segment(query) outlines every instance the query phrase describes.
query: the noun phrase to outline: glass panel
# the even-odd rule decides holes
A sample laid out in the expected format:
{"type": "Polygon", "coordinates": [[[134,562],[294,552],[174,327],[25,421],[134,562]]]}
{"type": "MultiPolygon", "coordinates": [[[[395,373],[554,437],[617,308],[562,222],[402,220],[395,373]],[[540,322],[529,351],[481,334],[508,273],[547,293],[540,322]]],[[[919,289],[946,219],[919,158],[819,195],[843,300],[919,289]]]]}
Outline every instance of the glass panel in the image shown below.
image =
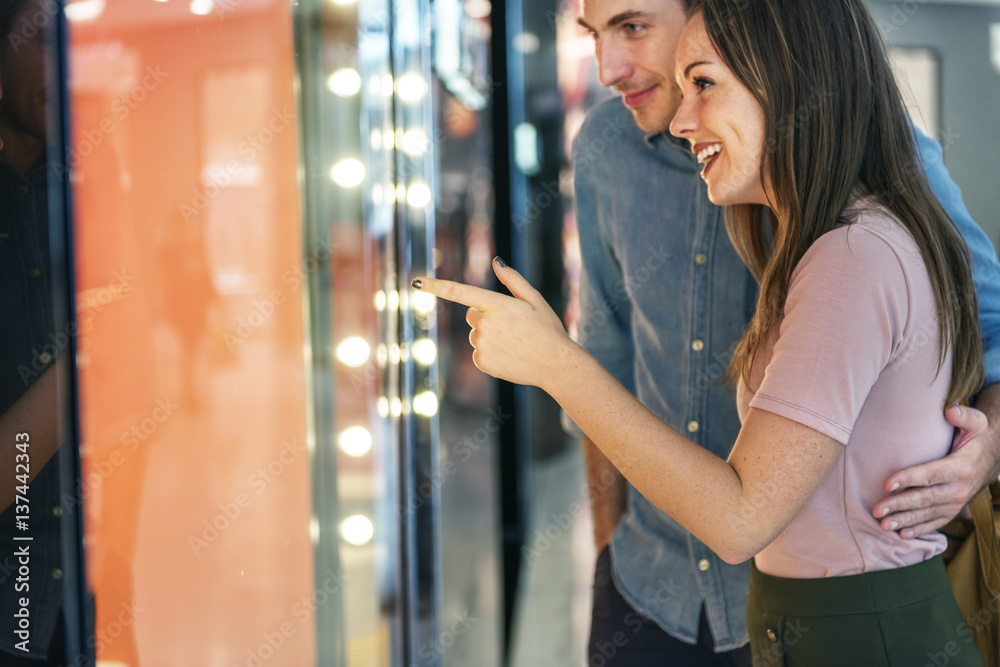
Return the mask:
{"type": "MultiPolygon", "coordinates": [[[[512,406],[498,400],[497,382],[474,367],[465,307],[440,300],[436,317],[440,342],[441,427],[439,450],[440,462],[430,481],[440,491],[442,580],[441,633],[436,642],[422,648],[446,666],[501,665],[504,604],[500,564],[499,431],[511,418],[512,406]]],[[[491,44],[490,3],[434,2],[435,26],[433,98],[437,125],[433,144],[437,173],[436,230],[434,260],[437,276],[489,288],[496,283],[490,263],[495,253],[494,228],[493,117],[491,105],[491,71],[488,58],[491,44]]],[[[424,498],[432,486],[418,488],[418,501],[424,498]]]]}
{"type": "MultiPolygon", "coordinates": [[[[496,482],[492,465],[496,427],[491,381],[471,366],[470,358],[438,359],[439,303],[409,287],[410,278],[441,268],[448,275],[486,284],[492,243],[488,121],[443,92],[430,70],[431,12],[429,2],[380,0],[342,6],[314,0],[300,3],[298,28],[307,202],[306,248],[329,247],[329,259],[308,275],[310,289],[313,416],[317,434],[316,513],[319,530],[315,561],[344,569],[343,619],[327,618],[336,630],[320,640],[322,664],[373,665],[499,664],[496,482]],[[443,201],[448,220],[444,243],[434,244],[437,218],[443,201]],[[342,528],[348,521],[371,528],[354,544],[342,528]]],[[[446,311],[446,337],[467,340],[464,311],[446,311]]]]}
{"type": "Polygon", "coordinates": [[[401,410],[397,392],[391,416],[389,389],[398,385],[399,349],[385,333],[400,313],[399,286],[387,286],[376,272],[386,241],[392,251],[393,208],[387,197],[395,192],[385,159],[391,156],[392,129],[391,116],[392,77],[389,73],[388,21],[367,22],[372,3],[339,5],[318,0],[299,3],[297,25],[306,202],[304,283],[308,288],[311,327],[308,340],[312,393],[312,418],[317,446],[314,468],[315,555],[317,571],[343,572],[342,599],[320,611],[319,664],[371,666],[398,664],[392,657],[401,651],[399,529],[390,509],[399,492],[398,422],[401,410]],[[367,234],[362,215],[372,188],[384,195],[370,216],[379,220],[380,235],[367,234]],[[382,148],[383,134],[390,145],[380,164],[367,156],[367,144],[382,148]],[[363,108],[375,115],[370,132],[361,132],[363,108]]]}
{"type": "Polygon", "coordinates": [[[314,664],[316,614],[337,595],[344,576],[335,569],[314,578],[311,544],[310,458],[302,352],[301,242],[291,5],[275,0],[196,2],[75,2],[68,5],[70,55],[78,315],[83,324],[78,354],[89,581],[96,598],[95,646],[98,660],[134,665],[314,664]]]}

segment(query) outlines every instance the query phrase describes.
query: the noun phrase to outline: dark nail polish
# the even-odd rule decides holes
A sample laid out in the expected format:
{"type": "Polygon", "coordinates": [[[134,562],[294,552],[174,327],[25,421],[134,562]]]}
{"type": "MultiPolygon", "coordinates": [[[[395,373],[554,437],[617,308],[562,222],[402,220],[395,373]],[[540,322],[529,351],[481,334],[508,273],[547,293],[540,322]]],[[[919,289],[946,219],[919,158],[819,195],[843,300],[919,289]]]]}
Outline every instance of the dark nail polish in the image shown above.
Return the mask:
{"type": "Polygon", "coordinates": [[[423,285],[421,280],[417,279],[415,279],[411,282],[411,286],[415,289],[422,289],[423,285]]]}
{"type": "Polygon", "coordinates": [[[496,256],[498,257],[495,257],[495,263],[502,268],[506,268],[508,265],[500,256],[496,256]]]}

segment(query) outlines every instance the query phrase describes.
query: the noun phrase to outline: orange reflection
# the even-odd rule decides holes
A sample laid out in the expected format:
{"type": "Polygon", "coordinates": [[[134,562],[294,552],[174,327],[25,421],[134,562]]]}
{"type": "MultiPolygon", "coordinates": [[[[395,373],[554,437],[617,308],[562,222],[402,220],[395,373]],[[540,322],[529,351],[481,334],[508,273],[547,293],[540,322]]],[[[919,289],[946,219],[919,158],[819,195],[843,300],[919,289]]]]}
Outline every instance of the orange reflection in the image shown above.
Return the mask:
{"type": "Polygon", "coordinates": [[[309,467],[306,435],[301,294],[281,277],[301,264],[291,4],[272,0],[217,0],[206,15],[193,14],[193,3],[108,0],[96,20],[70,23],[70,81],[78,303],[81,332],[79,347],[88,573],[97,606],[95,641],[98,659],[133,665],[305,665],[314,663],[316,589],[312,574],[309,467]]]}

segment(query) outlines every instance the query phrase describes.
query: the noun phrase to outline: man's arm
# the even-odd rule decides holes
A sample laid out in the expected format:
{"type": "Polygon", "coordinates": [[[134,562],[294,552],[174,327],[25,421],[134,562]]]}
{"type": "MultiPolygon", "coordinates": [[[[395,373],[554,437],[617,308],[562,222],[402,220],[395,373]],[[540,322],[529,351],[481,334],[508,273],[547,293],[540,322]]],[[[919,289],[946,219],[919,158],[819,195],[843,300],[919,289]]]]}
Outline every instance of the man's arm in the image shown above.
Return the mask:
{"type": "MultiPolygon", "coordinates": [[[[605,226],[615,223],[605,219],[608,215],[597,175],[592,171],[599,166],[581,151],[574,150],[574,180],[577,223],[581,250],[580,303],[580,344],[587,350],[630,391],[634,393],[633,365],[634,353],[630,319],[631,305],[626,294],[614,287],[623,283],[623,275],[611,241],[604,232],[605,226]]],[[[609,543],[627,506],[627,486],[623,476],[592,441],[584,435],[582,443],[587,468],[589,492],[594,529],[595,545],[599,554],[609,543]]],[[[575,141],[575,149],[592,141],[589,128],[597,126],[597,132],[604,126],[591,117],[582,127],[575,141]]]]}
{"type": "Polygon", "coordinates": [[[952,453],[941,460],[901,471],[889,477],[884,487],[892,494],[875,505],[873,515],[881,520],[883,530],[900,530],[902,537],[917,537],[935,530],[955,517],[979,489],[996,479],[1000,469],[1000,268],[994,247],[984,232],[972,219],[961,198],[961,191],[951,179],[943,164],[941,146],[917,131],[918,148],[928,180],[936,196],[957,227],[969,248],[978,303],[984,351],[985,387],[974,400],[976,410],[948,408],[945,418],[959,430],[952,453]]]}
{"type": "Polygon", "coordinates": [[[16,479],[16,474],[27,469],[29,483],[52,458],[58,448],[57,409],[57,376],[58,364],[63,362],[58,362],[40,376],[17,402],[0,416],[0,506],[2,512],[15,501],[16,487],[22,484],[16,479]],[[17,435],[26,433],[28,446],[23,452],[14,446],[18,443],[24,444],[25,440],[17,435]],[[18,462],[26,464],[26,468],[17,468],[18,462]]]}
{"type": "Polygon", "coordinates": [[[1000,471],[1000,384],[993,384],[981,392],[976,403],[978,409],[950,407],[946,412],[947,420],[959,430],[952,453],[942,459],[901,471],[887,478],[885,488],[892,493],[873,507],[874,516],[881,519],[882,530],[898,530],[903,538],[919,537],[938,529],[953,519],[982,487],[996,480],[1000,471]]]}
{"type": "Polygon", "coordinates": [[[627,503],[625,479],[592,440],[584,438],[582,442],[587,470],[589,495],[591,506],[596,550],[599,554],[609,543],[625,511],[627,503]]]}

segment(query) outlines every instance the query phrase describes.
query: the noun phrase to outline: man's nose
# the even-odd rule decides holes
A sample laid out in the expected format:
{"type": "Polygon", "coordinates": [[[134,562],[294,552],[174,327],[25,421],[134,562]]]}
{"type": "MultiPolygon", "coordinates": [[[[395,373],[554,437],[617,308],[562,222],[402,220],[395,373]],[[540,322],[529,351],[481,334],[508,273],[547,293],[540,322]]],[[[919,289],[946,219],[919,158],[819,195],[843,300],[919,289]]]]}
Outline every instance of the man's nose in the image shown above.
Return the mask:
{"type": "Polygon", "coordinates": [[[629,78],[633,73],[633,68],[628,50],[610,40],[598,44],[597,51],[597,57],[600,83],[604,86],[609,87],[629,78]]]}

